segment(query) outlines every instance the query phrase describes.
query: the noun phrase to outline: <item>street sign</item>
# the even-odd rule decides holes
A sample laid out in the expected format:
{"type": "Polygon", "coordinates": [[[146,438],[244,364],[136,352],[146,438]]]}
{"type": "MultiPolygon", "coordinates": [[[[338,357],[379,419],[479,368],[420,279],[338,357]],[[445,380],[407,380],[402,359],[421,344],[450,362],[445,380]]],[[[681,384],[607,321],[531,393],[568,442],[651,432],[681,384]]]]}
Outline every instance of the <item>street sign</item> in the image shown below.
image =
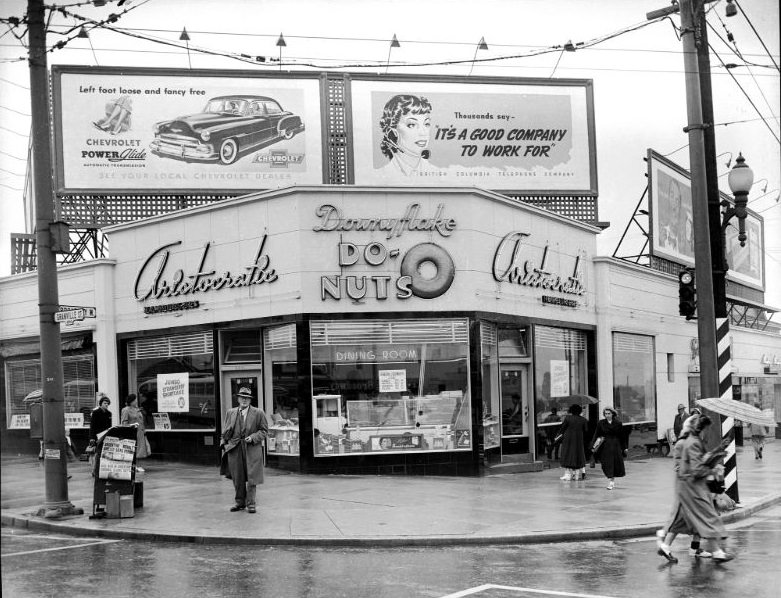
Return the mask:
{"type": "Polygon", "coordinates": [[[62,306],[58,306],[61,308],[54,314],[54,321],[57,323],[65,322],[67,324],[71,324],[75,321],[82,321],[86,318],[96,318],[96,308],[92,307],[62,306]]]}

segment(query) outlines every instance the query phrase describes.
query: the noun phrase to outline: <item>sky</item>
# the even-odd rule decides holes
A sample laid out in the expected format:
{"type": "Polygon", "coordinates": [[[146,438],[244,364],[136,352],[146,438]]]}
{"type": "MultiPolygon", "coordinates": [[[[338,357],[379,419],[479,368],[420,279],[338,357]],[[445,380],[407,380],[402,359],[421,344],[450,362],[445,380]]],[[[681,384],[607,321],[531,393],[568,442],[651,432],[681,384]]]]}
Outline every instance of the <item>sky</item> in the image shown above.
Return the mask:
{"type": "MultiPolygon", "coordinates": [[[[644,240],[640,228],[631,222],[647,187],[645,155],[650,148],[682,167],[689,169],[685,78],[678,15],[656,22],[648,22],[645,13],[670,5],[666,0],[414,0],[133,0],[96,7],[87,2],[65,0],[51,18],[47,40],[49,46],[75,35],[68,31],[88,18],[89,39],[76,38],[48,54],[49,65],[142,66],[181,69],[281,70],[277,63],[246,62],[215,54],[281,57],[283,70],[320,70],[547,78],[593,79],[599,196],[599,220],[611,223],[597,240],[599,255],[637,255],[644,240]],[[93,28],[90,22],[105,20],[112,12],[120,17],[107,27],[93,28]],[[184,27],[189,35],[189,54],[179,37],[184,27]],[[561,50],[569,40],[576,48],[575,53],[561,50]],[[479,40],[484,39],[489,49],[478,50],[479,40]],[[390,41],[395,34],[400,46],[391,48],[390,41]],[[276,46],[281,33],[287,46],[276,46]],[[462,60],[454,65],[429,64],[462,60]]],[[[708,16],[720,189],[729,194],[726,174],[740,151],[755,173],[755,183],[749,195],[749,206],[765,219],[766,304],[781,308],[781,151],[779,140],[779,13],[778,0],[737,0],[741,9],[735,17],[725,17],[726,0],[710,3],[708,16]]],[[[24,191],[30,116],[29,74],[23,28],[8,27],[8,18],[24,16],[26,1],[0,0],[0,277],[10,274],[10,233],[27,232],[24,215],[24,191]]]]}

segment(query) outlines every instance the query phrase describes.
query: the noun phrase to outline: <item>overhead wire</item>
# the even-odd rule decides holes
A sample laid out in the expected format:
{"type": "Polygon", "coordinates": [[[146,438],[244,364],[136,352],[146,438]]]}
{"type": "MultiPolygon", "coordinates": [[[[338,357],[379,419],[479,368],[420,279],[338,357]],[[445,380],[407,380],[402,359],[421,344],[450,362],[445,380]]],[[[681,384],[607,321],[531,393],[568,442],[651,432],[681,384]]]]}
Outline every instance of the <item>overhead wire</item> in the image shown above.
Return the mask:
{"type": "Polygon", "coordinates": [[[752,22],[749,18],[747,13],[739,3],[738,0],[734,0],[735,3],[751,28],[754,32],[768,56],[771,60],[775,66],[777,70],[781,70],[768,49],[759,33],[757,31],[752,22]]]}

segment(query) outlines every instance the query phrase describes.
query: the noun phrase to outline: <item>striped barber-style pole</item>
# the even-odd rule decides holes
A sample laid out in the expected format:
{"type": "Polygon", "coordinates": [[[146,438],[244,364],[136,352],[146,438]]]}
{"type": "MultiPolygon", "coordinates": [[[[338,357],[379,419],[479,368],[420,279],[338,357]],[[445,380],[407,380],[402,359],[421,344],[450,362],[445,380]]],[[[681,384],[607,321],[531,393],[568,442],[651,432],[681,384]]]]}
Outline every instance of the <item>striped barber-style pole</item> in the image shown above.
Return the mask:
{"type": "MultiPolygon", "coordinates": [[[[719,396],[724,399],[732,400],[731,361],[729,331],[729,318],[716,318],[717,329],[716,333],[718,352],[719,396]]],[[[722,439],[730,438],[730,442],[727,448],[724,462],[725,470],[725,485],[727,494],[734,502],[739,502],[738,485],[736,461],[736,446],[734,438],[734,418],[730,416],[721,416],[721,431],[722,439]]]]}

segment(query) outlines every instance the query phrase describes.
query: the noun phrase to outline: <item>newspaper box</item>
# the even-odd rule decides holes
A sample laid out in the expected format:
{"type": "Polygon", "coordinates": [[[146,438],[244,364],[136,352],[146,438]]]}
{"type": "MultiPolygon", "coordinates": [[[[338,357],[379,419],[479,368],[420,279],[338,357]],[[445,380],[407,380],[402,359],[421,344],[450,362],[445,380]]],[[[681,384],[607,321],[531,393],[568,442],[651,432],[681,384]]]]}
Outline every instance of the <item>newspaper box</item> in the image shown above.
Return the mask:
{"type": "Polygon", "coordinates": [[[96,452],[94,471],[93,517],[121,518],[134,516],[134,507],[136,460],[137,426],[115,426],[108,429],[99,437],[96,452]]]}

